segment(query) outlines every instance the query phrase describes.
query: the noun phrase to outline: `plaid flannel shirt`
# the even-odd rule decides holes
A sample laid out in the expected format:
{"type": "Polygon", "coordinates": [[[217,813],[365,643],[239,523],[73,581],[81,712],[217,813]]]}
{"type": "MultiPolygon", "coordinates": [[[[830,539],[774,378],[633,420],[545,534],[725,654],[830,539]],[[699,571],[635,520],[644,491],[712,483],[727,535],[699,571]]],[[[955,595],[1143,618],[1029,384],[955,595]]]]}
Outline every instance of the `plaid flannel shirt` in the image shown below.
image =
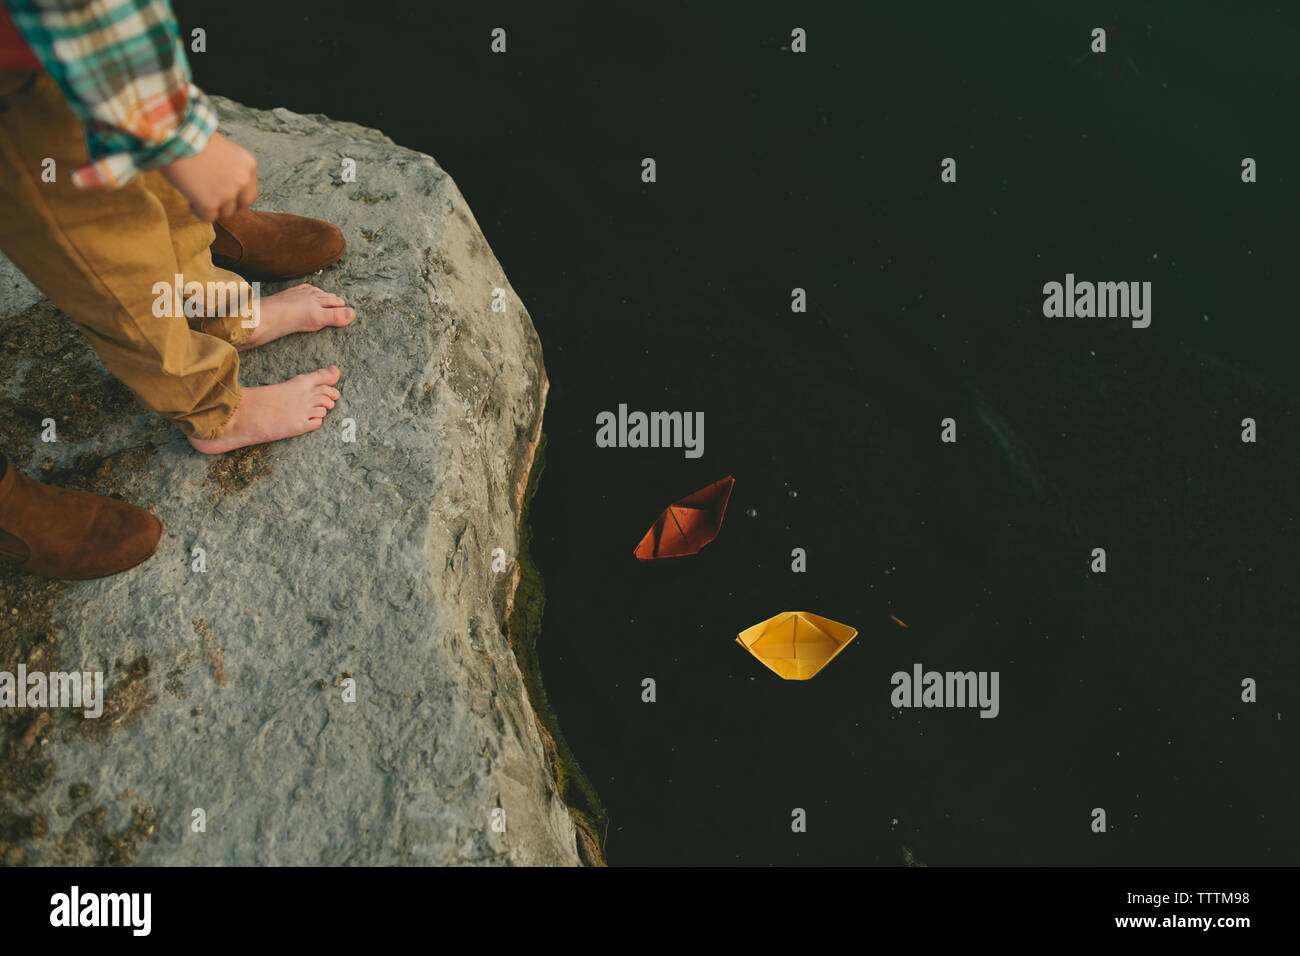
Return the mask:
{"type": "Polygon", "coordinates": [[[19,32],[64,95],[85,129],[91,162],[72,172],[73,183],[83,188],[109,188],[122,185],[138,173],[199,153],[217,127],[217,115],[205,95],[194,85],[178,25],[169,0],[3,0],[19,32]]]}

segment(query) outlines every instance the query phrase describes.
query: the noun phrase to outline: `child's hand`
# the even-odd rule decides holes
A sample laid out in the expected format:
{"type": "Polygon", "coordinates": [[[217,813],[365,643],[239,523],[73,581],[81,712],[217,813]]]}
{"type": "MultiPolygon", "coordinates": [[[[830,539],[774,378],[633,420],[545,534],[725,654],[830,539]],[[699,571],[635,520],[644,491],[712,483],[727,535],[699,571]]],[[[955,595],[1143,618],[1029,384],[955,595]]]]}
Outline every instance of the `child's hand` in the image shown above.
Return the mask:
{"type": "Polygon", "coordinates": [[[211,222],[250,206],[258,194],[257,163],[251,153],[217,132],[212,134],[203,150],[197,154],[177,160],[162,168],[163,175],[188,199],[195,215],[204,222],[211,222]]]}

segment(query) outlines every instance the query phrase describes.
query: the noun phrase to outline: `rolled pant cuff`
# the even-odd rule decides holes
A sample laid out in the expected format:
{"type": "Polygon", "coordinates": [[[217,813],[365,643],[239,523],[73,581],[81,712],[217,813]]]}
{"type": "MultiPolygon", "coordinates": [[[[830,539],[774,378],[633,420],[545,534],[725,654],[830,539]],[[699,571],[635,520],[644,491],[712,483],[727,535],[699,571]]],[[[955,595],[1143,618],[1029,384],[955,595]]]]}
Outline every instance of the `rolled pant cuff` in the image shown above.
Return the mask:
{"type": "Polygon", "coordinates": [[[255,327],[245,327],[243,317],[237,315],[221,317],[206,317],[199,319],[194,327],[199,331],[223,340],[236,347],[245,344],[255,331],[255,327]]]}
{"type": "Polygon", "coordinates": [[[177,419],[173,422],[189,437],[199,440],[214,440],[222,436],[226,427],[238,409],[242,399],[242,389],[235,385],[233,400],[228,409],[214,410],[201,416],[198,421],[190,419],[177,419]]]}

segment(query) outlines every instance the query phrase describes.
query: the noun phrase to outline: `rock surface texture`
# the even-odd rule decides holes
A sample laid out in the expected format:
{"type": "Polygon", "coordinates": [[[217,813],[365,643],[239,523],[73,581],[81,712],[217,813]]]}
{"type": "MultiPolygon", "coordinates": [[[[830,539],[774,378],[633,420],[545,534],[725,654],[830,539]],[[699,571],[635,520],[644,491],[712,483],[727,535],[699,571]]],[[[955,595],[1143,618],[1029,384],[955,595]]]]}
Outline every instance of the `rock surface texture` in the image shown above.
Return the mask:
{"type": "Polygon", "coordinates": [[[91,583],[48,583],[5,571],[0,669],[103,671],[108,701],[98,721],[67,710],[10,710],[0,728],[0,861],[12,863],[275,864],[578,864],[573,822],[558,793],[518,665],[501,628],[514,598],[520,505],[539,436],[547,386],[538,336],[455,184],[430,157],[399,147],[377,131],[280,109],[262,112],[216,98],[223,131],[258,156],[262,190],[256,208],[326,218],[343,228],[350,250],[339,263],[307,281],[343,296],[359,313],[351,327],[289,337],[241,355],[241,384],[269,384],[324,365],[340,365],[342,399],[317,433],[217,458],[199,456],[173,426],[141,410],[97,362],[71,323],[0,259],[0,440],[23,472],[49,482],[115,494],[157,513],[167,531],[154,559],[122,575],[91,583]],[[41,420],[57,422],[58,442],[41,441],[41,420]]]}

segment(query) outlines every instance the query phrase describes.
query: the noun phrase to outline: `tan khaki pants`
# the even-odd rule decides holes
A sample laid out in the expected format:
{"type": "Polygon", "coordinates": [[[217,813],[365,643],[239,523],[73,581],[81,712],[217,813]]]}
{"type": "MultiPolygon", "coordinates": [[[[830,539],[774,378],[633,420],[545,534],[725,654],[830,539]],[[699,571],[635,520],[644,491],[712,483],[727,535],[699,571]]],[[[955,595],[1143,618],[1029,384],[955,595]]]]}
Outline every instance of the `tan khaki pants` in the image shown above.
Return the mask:
{"type": "Polygon", "coordinates": [[[235,308],[227,318],[191,317],[171,307],[171,315],[156,315],[156,282],[173,286],[175,274],[185,281],[235,283],[248,292],[239,275],[214,267],[209,251],[214,228],[194,217],[185,198],[156,171],[137,176],[119,189],[81,191],[70,183],[70,172],[89,161],[83,131],[52,80],[43,72],[0,70],[0,249],[56,307],[75,320],[107,368],[130,388],[143,406],[174,421],[187,435],[202,439],[217,438],[240,402],[237,346],[250,336],[235,308]],[[42,181],[42,171],[54,160],[55,182],[42,181]]]}

